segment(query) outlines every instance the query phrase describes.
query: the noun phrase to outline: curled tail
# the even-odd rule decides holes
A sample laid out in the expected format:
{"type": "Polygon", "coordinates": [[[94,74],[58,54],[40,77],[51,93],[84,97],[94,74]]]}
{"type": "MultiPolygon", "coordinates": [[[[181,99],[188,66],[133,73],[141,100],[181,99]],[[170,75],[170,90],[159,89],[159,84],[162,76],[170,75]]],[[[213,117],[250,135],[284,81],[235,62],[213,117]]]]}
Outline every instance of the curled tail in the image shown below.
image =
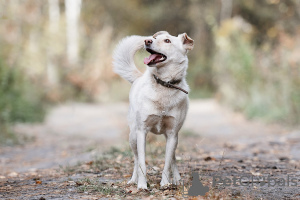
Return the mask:
{"type": "Polygon", "coordinates": [[[130,36],[123,39],[120,42],[117,46],[114,52],[113,57],[113,66],[114,72],[118,74],[123,78],[132,83],[143,74],[137,69],[135,64],[134,61],[134,56],[137,51],[143,48],[144,44],[144,41],[146,37],[139,36],[133,35],[135,36],[130,36]]]}

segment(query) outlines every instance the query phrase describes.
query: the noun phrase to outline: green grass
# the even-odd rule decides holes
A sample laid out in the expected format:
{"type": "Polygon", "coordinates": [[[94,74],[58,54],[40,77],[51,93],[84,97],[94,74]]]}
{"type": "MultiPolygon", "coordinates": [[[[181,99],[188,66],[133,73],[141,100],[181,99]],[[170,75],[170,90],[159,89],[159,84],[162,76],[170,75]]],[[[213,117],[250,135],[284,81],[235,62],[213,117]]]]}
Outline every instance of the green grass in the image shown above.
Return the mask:
{"type": "Polygon", "coordinates": [[[9,67],[2,62],[0,57],[0,145],[11,145],[21,143],[21,140],[25,141],[21,136],[17,136],[10,127],[17,122],[33,122],[42,121],[45,114],[45,108],[42,102],[41,95],[34,85],[26,77],[23,71],[22,71],[16,67],[9,67]]]}
{"type": "Polygon", "coordinates": [[[78,171],[77,170],[81,164],[83,163],[79,162],[75,165],[71,165],[73,166],[68,165],[64,166],[60,165],[59,167],[61,171],[69,175],[74,173],[78,171]]]}
{"type": "Polygon", "coordinates": [[[68,175],[76,173],[100,173],[108,169],[115,168],[115,169],[124,168],[124,163],[120,162],[121,163],[114,163],[113,160],[114,160],[120,156],[121,156],[122,159],[126,158],[133,159],[133,155],[131,150],[128,146],[128,148],[123,148],[111,147],[111,148],[98,156],[94,157],[94,159],[87,163],[78,162],[76,165],[72,165],[60,166],[60,170],[68,175]],[[87,165],[88,165],[88,168],[82,166],[87,165]]]}
{"type": "Polygon", "coordinates": [[[201,137],[201,135],[196,133],[196,132],[193,131],[188,129],[183,129],[179,134],[180,136],[185,137],[193,137],[194,138],[201,137]]]}
{"type": "Polygon", "coordinates": [[[14,134],[8,125],[9,124],[5,124],[1,123],[3,124],[0,123],[0,145],[10,145],[8,146],[12,145],[17,144],[19,143],[19,139],[17,138],[16,134],[14,134]]]}
{"type": "Polygon", "coordinates": [[[122,188],[118,187],[113,187],[113,184],[108,184],[99,182],[97,179],[85,178],[76,182],[77,186],[77,191],[81,193],[86,192],[90,193],[97,192],[98,192],[104,195],[115,195],[122,196],[126,193],[125,192],[122,188]]]}
{"type": "Polygon", "coordinates": [[[118,155],[122,155],[124,157],[133,157],[133,155],[132,151],[129,146],[123,149],[116,147],[112,146],[107,152],[105,152],[104,156],[114,157],[114,156],[118,155]]]}

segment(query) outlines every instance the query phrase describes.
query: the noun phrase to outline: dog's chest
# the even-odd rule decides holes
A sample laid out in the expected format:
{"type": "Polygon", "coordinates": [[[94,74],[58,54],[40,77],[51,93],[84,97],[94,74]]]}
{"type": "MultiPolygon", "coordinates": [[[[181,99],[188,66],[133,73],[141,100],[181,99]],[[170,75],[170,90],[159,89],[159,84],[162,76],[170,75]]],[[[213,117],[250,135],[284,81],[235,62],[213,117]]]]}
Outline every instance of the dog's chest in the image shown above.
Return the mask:
{"type": "Polygon", "coordinates": [[[162,92],[157,95],[155,95],[155,98],[149,98],[150,100],[150,102],[148,102],[153,110],[155,110],[155,114],[160,115],[168,115],[170,111],[179,106],[180,102],[182,98],[180,95],[176,95],[168,94],[169,91],[165,92],[167,93],[163,93],[162,92]]]}
{"type": "Polygon", "coordinates": [[[159,100],[161,101],[153,101],[152,104],[153,109],[156,110],[156,114],[159,115],[166,115],[169,111],[173,109],[173,107],[174,107],[170,101],[168,102],[169,101],[165,101],[159,100]]]}
{"type": "Polygon", "coordinates": [[[157,115],[149,115],[145,121],[144,121],[147,131],[150,131],[156,134],[160,134],[165,133],[168,131],[171,131],[174,126],[175,120],[175,118],[171,116],[157,115]]]}

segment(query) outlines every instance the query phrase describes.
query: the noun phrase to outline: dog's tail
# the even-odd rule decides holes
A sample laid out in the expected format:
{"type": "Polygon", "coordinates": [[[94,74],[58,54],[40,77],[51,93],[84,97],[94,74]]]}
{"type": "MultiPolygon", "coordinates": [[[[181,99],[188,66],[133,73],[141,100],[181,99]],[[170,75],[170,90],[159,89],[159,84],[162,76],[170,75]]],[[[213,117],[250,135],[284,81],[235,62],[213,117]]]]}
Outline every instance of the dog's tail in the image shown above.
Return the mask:
{"type": "Polygon", "coordinates": [[[143,48],[144,44],[144,41],[146,37],[133,35],[135,36],[130,36],[123,39],[120,42],[117,46],[114,52],[113,57],[113,66],[114,72],[118,74],[123,78],[132,83],[138,78],[143,75],[142,74],[137,68],[134,62],[134,56],[137,51],[143,48]]]}

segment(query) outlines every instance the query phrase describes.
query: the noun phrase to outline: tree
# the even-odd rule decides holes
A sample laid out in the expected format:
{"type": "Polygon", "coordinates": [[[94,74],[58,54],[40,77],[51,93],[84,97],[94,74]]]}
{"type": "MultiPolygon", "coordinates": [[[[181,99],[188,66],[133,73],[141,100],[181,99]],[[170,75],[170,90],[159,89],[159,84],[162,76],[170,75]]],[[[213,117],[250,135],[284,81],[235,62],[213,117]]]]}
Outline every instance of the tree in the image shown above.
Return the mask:
{"type": "Polygon", "coordinates": [[[66,13],[67,33],[67,54],[68,60],[70,64],[77,64],[78,60],[79,46],[79,32],[78,27],[80,14],[81,6],[81,0],[65,0],[66,13]]]}

